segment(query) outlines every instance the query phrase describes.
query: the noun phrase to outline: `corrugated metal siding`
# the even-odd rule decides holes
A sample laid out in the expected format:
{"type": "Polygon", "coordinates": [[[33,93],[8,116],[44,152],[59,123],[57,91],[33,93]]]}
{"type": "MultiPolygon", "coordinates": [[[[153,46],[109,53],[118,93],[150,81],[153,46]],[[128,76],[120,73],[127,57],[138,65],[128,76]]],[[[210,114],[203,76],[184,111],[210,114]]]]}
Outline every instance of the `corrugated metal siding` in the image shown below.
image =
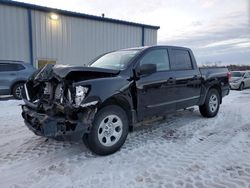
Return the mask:
{"type": "Polygon", "coordinates": [[[144,40],[144,45],[147,46],[156,45],[157,43],[157,30],[145,28],[144,32],[145,42],[144,40]]]}
{"type": "Polygon", "coordinates": [[[26,9],[13,7],[2,5],[0,5],[0,60],[20,60],[28,62],[30,61],[29,50],[28,28],[28,24],[27,11],[26,9]]]}
{"type": "MultiPolygon", "coordinates": [[[[33,49],[33,63],[40,59],[49,59],[56,60],[58,64],[62,64],[81,65],[86,64],[95,57],[106,52],[119,49],[140,46],[142,45],[142,26],[127,25],[115,23],[104,22],[97,20],[60,15],[58,20],[51,20],[49,13],[36,10],[31,10],[32,33],[33,49]]],[[[0,4],[0,59],[22,60],[30,63],[29,29],[28,18],[28,10],[25,8],[14,7],[0,4]]],[[[145,28],[144,37],[144,45],[155,45],[157,41],[157,30],[145,28]]]]}
{"type": "Polygon", "coordinates": [[[34,57],[37,59],[56,59],[58,63],[63,64],[81,65],[87,63],[94,58],[99,55],[106,52],[118,49],[139,46],[141,46],[141,41],[142,31],[140,27],[117,24],[71,17],[60,15],[58,20],[50,20],[49,14],[42,12],[33,10],[32,13],[33,37],[34,49],[34,57]]]}

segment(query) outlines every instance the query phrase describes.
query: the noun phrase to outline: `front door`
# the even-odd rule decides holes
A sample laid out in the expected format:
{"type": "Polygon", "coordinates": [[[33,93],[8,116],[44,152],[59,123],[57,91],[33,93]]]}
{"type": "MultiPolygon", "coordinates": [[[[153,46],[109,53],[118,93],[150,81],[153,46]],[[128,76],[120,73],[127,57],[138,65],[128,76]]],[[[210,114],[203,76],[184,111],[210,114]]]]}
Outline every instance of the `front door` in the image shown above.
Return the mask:
{"type": "Polygon", "coordinates": [[[170,111],[175,111],[175,103],[173,103],[174,98],[175,94],[175,77],[174,73],[170,71],[168,51],[164,48],[159,49],[154,49],[147,52],[139,61],[139,65],[146,64],[156,64],[157,69],[155,73],[148,75],[141,75],[136,83],[137,93],[137,101],[138,119],[141,120],[145,117],[149,116],[160,115],[170,111]]]}

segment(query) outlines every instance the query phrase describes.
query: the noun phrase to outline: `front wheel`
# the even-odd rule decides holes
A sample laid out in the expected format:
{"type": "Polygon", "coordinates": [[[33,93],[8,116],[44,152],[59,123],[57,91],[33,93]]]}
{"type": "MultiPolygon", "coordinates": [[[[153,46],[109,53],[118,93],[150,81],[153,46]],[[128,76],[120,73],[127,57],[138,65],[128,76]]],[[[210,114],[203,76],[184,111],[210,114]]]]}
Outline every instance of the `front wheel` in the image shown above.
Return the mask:
{"type": "Polygon", "coordinates": [[[218,90],[214,89],[210,89],[208,92],[207,97],[206,95],[205,103],[203,105],[199,106],[199,109],[202,116],[210,118],[211,117],[212,117],[216,116],[219,110],[220,104],[220,96],[218,90]]]}
{"type": "Polygon", "coordinates": [[[87,140],[87,143],[88,147],[95,153],[101,155],[106,155],[111,154],[115,152],[120,149],[120,148],[124,143],[128,134],[129,127],[128,124],[128,119],[126,113],[121,107],[115,105],[111,105],[103,108],[96,114],[94,121],[89,134],[85,138],[85,144],[87,140]]]}

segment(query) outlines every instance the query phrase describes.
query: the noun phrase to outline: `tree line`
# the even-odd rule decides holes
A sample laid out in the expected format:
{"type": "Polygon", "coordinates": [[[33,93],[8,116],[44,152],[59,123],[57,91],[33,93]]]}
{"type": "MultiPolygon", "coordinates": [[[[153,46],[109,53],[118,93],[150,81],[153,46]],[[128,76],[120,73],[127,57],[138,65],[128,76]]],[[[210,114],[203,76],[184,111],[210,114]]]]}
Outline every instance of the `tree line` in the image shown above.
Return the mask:
{"type": "Polygon", "coordinates": [[[226,68],[224,67],[228,68],[229,71],[241,71],[250,70],[250,65],[223,65],[225,66],[221,65],[213,64],[212,65],[204,64],[200,67],[206,68],[211,67],[226,68]]]}

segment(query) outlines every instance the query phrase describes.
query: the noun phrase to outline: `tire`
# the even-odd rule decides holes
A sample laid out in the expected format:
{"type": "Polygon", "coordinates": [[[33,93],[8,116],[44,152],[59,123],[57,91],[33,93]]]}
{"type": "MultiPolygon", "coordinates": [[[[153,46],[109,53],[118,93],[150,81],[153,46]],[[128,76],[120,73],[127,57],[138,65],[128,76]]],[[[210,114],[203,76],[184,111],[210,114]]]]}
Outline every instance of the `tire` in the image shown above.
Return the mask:
{"type": "Polygon", "coordinates": [[[244,90],[244,83],[241,83],[239,87],[240,92],[241,91],[244,90]]]}
{"type": "Polygon", "coordinates": [[[90,133],[83,138],[84,142],[86,143],[90,150],[99,155],[108,155],[113,153],[120,149],[120,148],[124,143],[127,137],[129,129],[128,123],[128,119],[126,113],[121,107],[115,105],[111,105],[103,108],[98,112],[97,113],[93,122],[93,124],[91,128],[90,133]]]}
{"type": "Polygon", "coordinates": [[[22,98],[22,90],[24,83],[18,83],[14,85],[12,91],[12,93],[15,99],[21,100],[22,98]]]}
{"type": "Polygon", "coordinates": [[[219,93],[217,89],[210,89],[206,97],[205,102],[203,105],[199,106],[199,110],[202,116],[209,118],[214,117],[216,116],[219,110],[220,106],[220,97],[219,93]]]}

